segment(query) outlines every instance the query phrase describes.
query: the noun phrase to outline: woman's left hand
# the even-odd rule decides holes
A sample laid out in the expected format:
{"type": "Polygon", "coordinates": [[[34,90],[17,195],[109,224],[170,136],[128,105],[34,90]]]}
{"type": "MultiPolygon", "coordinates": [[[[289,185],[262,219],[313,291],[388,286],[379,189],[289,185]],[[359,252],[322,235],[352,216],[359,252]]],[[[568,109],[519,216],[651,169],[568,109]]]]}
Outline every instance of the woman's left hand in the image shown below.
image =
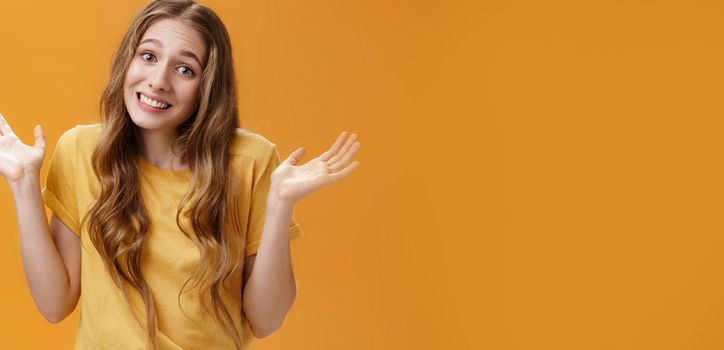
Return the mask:
{"type": "Polygon", "coordinates": [[[358,135],[354,134],[348,137],[346,132],[342,132],[331,148],[319,156],[302,165],[297,165],[305,153],[304,148],[299,148],[277,167],[271,176],[270,198],[292,205],[309,194],[327,185],[338,181],[346,177],[359,165],[359,161],[352,161],[353,157],[361,145],[356,140],[358,135]]]}

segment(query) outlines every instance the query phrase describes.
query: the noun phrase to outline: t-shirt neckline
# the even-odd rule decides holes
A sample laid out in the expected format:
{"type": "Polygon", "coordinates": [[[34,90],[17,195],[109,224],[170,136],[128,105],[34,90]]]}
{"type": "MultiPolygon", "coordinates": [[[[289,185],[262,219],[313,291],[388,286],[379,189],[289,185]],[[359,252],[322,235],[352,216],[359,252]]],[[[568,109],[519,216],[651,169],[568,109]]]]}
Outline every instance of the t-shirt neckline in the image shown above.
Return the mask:
{"type": "Polygon", "coordinates": [[[177,181],[188,181],[190,174],[190,169],[163,169],[159,168],[152,164],[141,155],[139,155],[138,158],[143,172],[177,181]]]}

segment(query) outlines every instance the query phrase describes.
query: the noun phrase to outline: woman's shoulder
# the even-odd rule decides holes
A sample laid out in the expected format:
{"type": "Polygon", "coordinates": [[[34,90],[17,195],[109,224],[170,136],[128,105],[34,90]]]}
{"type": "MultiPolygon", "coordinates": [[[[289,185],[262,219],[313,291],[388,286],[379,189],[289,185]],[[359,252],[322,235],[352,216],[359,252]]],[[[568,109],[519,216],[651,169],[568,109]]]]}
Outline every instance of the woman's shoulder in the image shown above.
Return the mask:
{"type": "Polygon", "coordinates": [[[231,147],[230,151],[232,155],[254,158],[267,157],[274,151],[276,145],[260,134],[244,128],[237,128],[234,141],[231,147]]]}
{"type": "Polygon", "coordinates": [[[101,124],[79,124],[65,131],[61,136],[61,138],[80,138],[99,137],[102,130],[101,124]]]}
{"type": "Polygon", "coordinates": [[[62,133],[58,140],[58,145],[67,147],[82,148],[85,146],[94,146],[100,137],[101,131],[101,124],[79,124],[62,133]]]}

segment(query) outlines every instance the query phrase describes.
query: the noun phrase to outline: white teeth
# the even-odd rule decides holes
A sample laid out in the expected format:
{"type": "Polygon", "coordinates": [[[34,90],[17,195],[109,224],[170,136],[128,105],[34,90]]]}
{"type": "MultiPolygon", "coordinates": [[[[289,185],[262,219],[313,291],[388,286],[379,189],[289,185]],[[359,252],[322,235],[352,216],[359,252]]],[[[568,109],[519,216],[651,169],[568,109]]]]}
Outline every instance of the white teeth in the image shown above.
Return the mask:
{"type": "Polygon", "coordinates": [[[159,102],[149,98],[142,94],[140,94],[140,101],[144,103],[145,104],[158,108],[163,109],[168,107],[169,105],[168,104],[159,102]]]}

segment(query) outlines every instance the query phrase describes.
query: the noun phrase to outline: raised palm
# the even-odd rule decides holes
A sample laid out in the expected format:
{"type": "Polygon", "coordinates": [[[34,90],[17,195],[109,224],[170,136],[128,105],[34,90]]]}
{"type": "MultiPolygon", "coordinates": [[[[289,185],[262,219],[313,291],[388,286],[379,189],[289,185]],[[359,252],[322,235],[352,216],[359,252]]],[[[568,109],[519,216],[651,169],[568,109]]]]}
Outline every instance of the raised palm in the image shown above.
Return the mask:
{"type": "Polygon", "coordinates": [[[351,161],[360,146],[360,142],[355,142],[357,135],[353,133],[349,138],[344,131],[329,150],[317,157],[302,165],[296,165],[302,158],[305,152],[303,148],[298,149],[276,168],[271,177],[272,181],[272,195],[285,202],[294,203],[311,193],[327,185],[343,179],[359,165],[358,161],[351,161]]]}
{"type": "Polygon", "coordinates": [[[37,125],[34,131],[35,135],[35,146],[29,146],[23,143],[15,134],[3,116],[0,113],[0,174],[9,182],[13,182],[28,174],[38,175],[42,164],[45,152],[45,139],[41,128],[37,125]]]}

